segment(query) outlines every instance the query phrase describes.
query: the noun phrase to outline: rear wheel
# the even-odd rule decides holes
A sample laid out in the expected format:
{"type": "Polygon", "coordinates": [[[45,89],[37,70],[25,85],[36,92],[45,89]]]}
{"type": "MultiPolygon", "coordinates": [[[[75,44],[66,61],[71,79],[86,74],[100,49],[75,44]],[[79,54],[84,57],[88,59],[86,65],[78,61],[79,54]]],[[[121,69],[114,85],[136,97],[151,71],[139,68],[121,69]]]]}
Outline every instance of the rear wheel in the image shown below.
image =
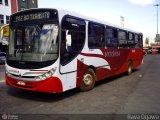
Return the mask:
{"type": "Polygon", "coordinates": [[[132,63],[131,60],[128,64],[127,73],[127,75],[130,75],[132,72],[132,63]]]}
{"type": "Polygon", "coordinates": [[[83,76],[82,82],[80,86],[80,90],[83,91],[88,91],[92,89],[93,89],[95,82],[96,77],[95,73],[92,69],[88,68],[90,69],[87,69],[83,76]]]}

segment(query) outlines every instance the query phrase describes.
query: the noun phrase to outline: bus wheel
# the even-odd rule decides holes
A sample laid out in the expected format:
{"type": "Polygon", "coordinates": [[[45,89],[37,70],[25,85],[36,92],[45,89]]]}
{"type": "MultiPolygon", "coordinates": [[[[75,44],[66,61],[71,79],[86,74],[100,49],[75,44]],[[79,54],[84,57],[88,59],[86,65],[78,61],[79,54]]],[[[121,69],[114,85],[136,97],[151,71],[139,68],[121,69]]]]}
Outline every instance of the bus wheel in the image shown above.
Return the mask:
{"type": "Polygon", "coordinates": [[[80,86],[80,90],[83,91],[88,91],[92,89],[93,89],[95,82],[96,77],[95,72],[91,69],[90,68],[84,73],[83,77],[82,82],[80,86]]]}
{"type": "Polygon", "coordinates": [[[131,60],[128,64],[127,73],[127,75],[130,75],[132,72],[132,63],[131,60]]]}

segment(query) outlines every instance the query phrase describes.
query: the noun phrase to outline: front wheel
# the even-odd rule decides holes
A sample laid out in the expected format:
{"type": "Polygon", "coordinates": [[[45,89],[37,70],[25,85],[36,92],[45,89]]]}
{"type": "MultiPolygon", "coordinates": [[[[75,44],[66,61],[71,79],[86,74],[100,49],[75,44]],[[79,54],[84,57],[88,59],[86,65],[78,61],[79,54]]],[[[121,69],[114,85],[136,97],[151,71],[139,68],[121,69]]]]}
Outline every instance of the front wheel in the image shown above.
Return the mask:
{"type": "Polygon", "coordinates": [[[93,89],[95,82],[96,77],[95,73],[92,69],[88,68],[90,69],[87,69],[83,76],[82,82],[80,86],[80,90],[83,91],[88,91],[92,89],[93,89]]]}

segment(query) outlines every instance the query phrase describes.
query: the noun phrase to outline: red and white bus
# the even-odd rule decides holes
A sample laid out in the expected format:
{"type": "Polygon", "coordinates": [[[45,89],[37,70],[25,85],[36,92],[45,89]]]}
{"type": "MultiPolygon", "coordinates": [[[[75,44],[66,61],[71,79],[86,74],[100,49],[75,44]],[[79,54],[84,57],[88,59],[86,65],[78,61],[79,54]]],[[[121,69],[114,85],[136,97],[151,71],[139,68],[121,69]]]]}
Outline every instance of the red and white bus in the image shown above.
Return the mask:
{"type": "Polygon", "coordinates": [[[109,77],[117,75],[124,72],[131,74],[133,68],[141,65],[143,59],[142,34],[131,30],[118,27],[111,24],[90,18],[77,14],[73,12],[69,12],[64,10],[48,9],[32,9],[19,12],[11,15],[10,22],[10,36],[9,47],[7,55],[6,66],[6,81],[7,85],[21,89],[41,92],[58,93],[66,91],[75,88],[79,88],[83,91],[87,91],[92,89],[96,81],[102,80],[109,77]]]}

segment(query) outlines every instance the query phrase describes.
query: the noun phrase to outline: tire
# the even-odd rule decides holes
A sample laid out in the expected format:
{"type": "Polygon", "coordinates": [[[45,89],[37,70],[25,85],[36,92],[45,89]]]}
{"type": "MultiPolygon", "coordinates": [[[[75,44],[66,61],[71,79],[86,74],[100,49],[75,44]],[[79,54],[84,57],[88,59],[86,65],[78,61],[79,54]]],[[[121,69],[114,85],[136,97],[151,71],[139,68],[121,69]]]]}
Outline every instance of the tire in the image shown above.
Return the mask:
{"type": "Polygon", "coordinates": [[[128,63],[127,71],[127,75],[130,75],[132,72],[132,62],[130,60],[128,63]]]}
{"type": "Polygon", "coordinates": [[[94,69],[89,69],[91,68],[87,69],[83,76],[82,81],[80,86],[80,90],[84,92],[84,91],[88,91],[92,89],[93,89],[93,88],[95,84],[96,76],[94,71],[92,70],[94,69]]]}

